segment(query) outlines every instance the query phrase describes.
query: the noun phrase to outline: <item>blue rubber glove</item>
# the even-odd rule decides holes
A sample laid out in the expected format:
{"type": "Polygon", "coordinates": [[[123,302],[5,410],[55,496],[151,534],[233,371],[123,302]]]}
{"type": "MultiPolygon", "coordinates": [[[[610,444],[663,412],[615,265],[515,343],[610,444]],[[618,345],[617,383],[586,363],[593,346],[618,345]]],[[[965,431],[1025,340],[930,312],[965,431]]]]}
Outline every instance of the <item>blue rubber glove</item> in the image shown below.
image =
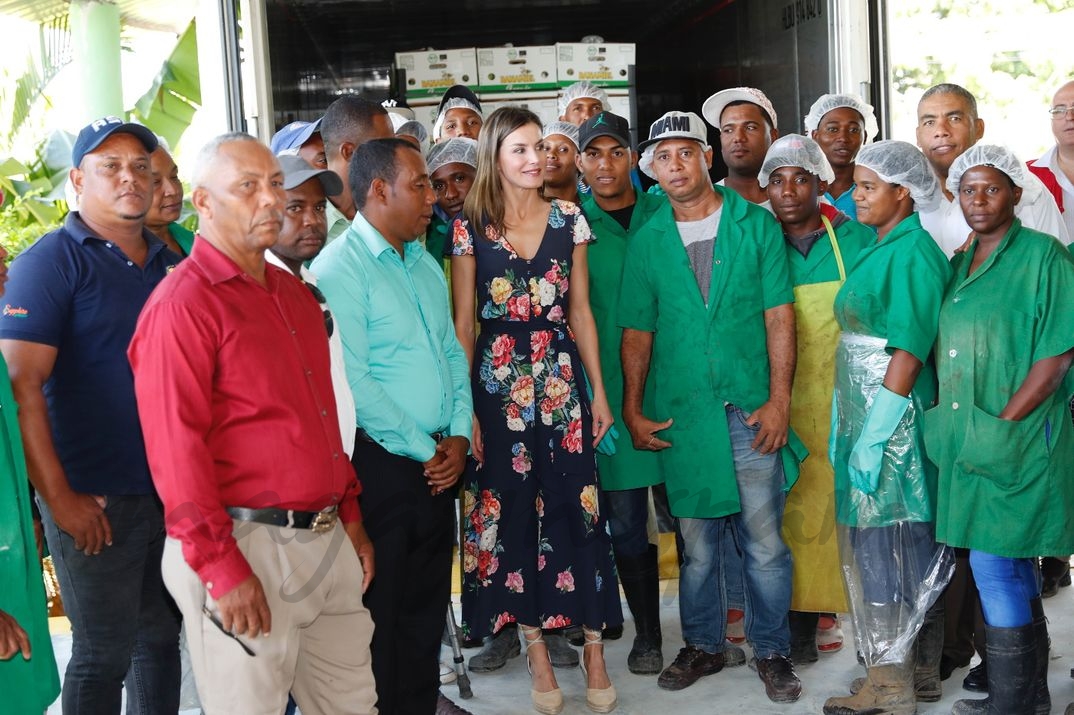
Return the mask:
{"type": "Polygon", "coordinates": [[[909,398],[898,395],[881,386],[875,396],[864,423],[862,432],[857,441],[848,460],[849,475],[852,486],[866,494],[871,494],[877,490],[885,445],[898,426],[910,402],[909,398]]]}
{"type": "Polygon", "coordinates": [[[616,454],[617,450],[616,444],[619,434],[615,426],[612,425],[598,444],[596,448],[597,452],[606,456],[612,456],[616,454]]]}

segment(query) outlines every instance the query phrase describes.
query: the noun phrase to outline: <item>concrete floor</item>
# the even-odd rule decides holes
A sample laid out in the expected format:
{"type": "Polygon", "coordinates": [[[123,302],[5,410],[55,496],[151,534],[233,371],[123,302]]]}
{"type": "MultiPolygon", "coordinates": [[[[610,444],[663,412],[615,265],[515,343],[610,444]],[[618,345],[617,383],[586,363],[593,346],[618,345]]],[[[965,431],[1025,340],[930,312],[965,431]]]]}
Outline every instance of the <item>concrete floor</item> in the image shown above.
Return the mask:
{"type": "MultiPolygon", "coordinates": [[[[634,676],[627,671],[625,661],[632,641],[632,627],[625,605],[628,621],[623,639],[605,644],[610,673],[619,695],[618,715],[677,715],[770,714],[791,715],[820,713],[825,698],[846,693],[849,681],[863,673],[855,659],[849,622],[842,624],[848,645],[835,654],[821,655],[819,662],[796,668],[803,683],[803,695],[796,704],[776,705],[767,700],[760,679],[744,665],[702,679],[691,687],[675,693],[658,689],[655,677],[634,676]]],[[[529,678],[523,656],[509,660],[503,669],[494,673],[470,674],[473,698],[462,702],[455,684],[444,685],[442,691],[476,715],[526,715],[533,712],[529,696],[529,678]]],[[[1052,643],[1050,682],[1054,714],[1062,715],[1067,704],[1074,701],[1074,682],[1069,675],[1074,663],[1074,588],[1063,588],[1056,597],[1043,601],[1049,618],[1052,643]]],[[[677,580],[662,581],[664,592],[662,611],[665,662],[669,664],[682,644],[678,617],[677,580]]],[[[579,669],[556,671],[566,702],[565,715],[586,713],[584,677],[579,669]]],[[[938,703],[919,705],[919,715],[948,713],[955,699],[981,696],[961,690],[960,683],[968,669],[959,669],[944,685],[944,698],[938,703]]],[[[52,638],[62,673],[70,654],[70,635],[60,634],[52,638]]],[[[58,702],[47,711],[51,715],[60,715],[58,702]]],[[[444,648],[444,659],[450,663],[450,651],[444,648]]],[[[477,651],[465,650],[466,658],[477,651]]]]}

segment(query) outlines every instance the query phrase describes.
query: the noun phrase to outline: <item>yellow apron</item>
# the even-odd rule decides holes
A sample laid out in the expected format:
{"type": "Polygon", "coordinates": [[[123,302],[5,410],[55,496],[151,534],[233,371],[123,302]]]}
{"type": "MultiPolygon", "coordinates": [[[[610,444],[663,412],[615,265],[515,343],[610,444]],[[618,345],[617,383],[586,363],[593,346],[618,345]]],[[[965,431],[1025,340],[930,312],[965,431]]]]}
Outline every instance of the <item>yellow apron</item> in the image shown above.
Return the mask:
{"type": "Polygon", "coordinates": [[[790,424],[807,447],[810,456],[802,464],[798,481],[788,493],[782,529],[784,539],[793,553],[793,585],[791,609],[804,612],[845,612],[849,610],[841,574],[841,565],[835,528],[834,473],[827,456],[834,378],[834,358],[840,332],[833,310],[834,298],[847,277],[836,235],[829,220],[822,215],[822,221],[831,243],[839,274],[839,280],[794,287],[797,333],[797,365],[792,394],[790,424]]]}

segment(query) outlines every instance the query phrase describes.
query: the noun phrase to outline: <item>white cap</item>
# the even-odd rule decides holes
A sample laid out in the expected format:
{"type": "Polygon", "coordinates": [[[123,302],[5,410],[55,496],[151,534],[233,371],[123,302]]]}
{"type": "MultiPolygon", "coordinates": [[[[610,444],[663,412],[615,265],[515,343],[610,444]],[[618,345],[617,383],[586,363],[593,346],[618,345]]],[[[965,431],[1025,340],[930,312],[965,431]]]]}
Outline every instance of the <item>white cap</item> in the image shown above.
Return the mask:
{"type": "Polygon", "coordinates": [[[638,148],[642,153],[639,163],[639,169],[649,177],[656,178],[652,170],[652,164],[655,148],[660,142],[670,139],[681,138],[697,141],[701,145],[702,151],[708,151],[710,147],[707,142],[707,128],[703,121],[697,114],[691,112],[669,111],[662,116],[651,125],[649,133],[649,138],[639,143],[638,148]]]}
{"type": "Polygon", "coordinates": [[[702,106],[702,116],[713,126],[719,128],[721,124],[721,117],[724,110],[729,104],[736,102],[746,102],[759,106],[770,121],[772,129],[778,127],[778,119],[772,103],[761,90],[750,87],[739,87],[719,91],[709,97],[702,106]]]}
{"type": "Polygon", "coordinates": [[[760,187],[764,188],[768,185],[770,174],[781,167],[799,167],[815,175],[822,181],[831,182],[835,180],[834,171],[820,146],[813,139],[797,134],[789,134],[779,138],[770,146],[758,176],[760,187]]]}
{"type": "Polygon", "coordinates": [[[914,203],[914,211],[927,212],[939,207],[941,194],[938,181],[928,161],[917,147],[906,142],[895,140],[883,140],[862,148],[855,165],[873,170],[882,181],[903,186],[909,190],[914,203]]]}
{"type": "Polygon", "coordinates": [[[804,118],[804,126],[807,134],[817,130],[824,116],[835,109],[844,107],[852,109],[862,117],[865,135],[864,144],[868,144],[877,139],[879,131],[873,107],[854,94],[825,94],[816,100],[811,107],[808,114],[804,118]]]}
{"type": "Polygon", "coordinates": [[[947,189],[954,195],[958,194],[960,181],[966,171],[979,166],[985,166],[997,169],[1008,177],[1023,190],[1022,203],[1032,203],[1039,194],[1041,185],[1032,175],[1025,163],[1020,160],[1011,149],[1004,146],[994,145],[975,144],[957,157],[950,167],[946,184],[947,189]]]}

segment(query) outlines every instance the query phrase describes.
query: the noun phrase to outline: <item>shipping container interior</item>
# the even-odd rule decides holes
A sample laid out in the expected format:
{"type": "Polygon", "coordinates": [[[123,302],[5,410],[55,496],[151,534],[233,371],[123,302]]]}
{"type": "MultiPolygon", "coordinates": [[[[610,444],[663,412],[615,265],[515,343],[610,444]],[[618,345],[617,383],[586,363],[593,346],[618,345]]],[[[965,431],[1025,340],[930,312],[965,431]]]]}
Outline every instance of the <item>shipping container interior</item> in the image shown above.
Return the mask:
{"type": "MultiPolygon", "coordinates": [[[[436,99],[408,97],[404,73],[397,71],[396,53],[427,49],[518,47],[535,48],[577,42],[596,34],[606,43],[634,43],[637,61],[629,90],[634,127],[644,136],[651,121],[671,109],[699,111],[703,100],[718,89],[744,85],[762,88],[775,104],[781,133],[800,132],[802,117],[815,97],[829,91],[857,91],[876,104],[882,117],[886,86],[882,26],[883,0],[546,0],[462,0],[455,2],[384,0],[268,0],[267,13],[274,117],[277,128],[296,119],[316,119],[340,93],[355,92],[379,100],[394,98],[419,107],[436,99]]],[[[529,97],[551,97],[555,90],[540,89],[529,97]]],[[[723,176],[717,150],[712,175],[723,176]]]]}

